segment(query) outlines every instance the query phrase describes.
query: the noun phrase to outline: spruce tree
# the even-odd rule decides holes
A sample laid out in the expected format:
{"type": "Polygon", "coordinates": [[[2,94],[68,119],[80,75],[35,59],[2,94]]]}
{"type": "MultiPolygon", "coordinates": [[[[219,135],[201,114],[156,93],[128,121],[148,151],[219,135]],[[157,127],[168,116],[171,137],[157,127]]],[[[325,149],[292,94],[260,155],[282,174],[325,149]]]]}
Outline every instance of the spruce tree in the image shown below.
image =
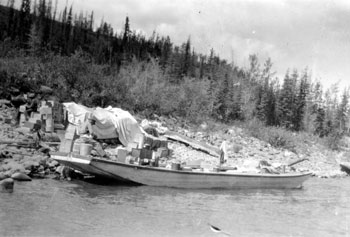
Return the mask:
{"type": "Polygon", "coordinates": [[[306,69],[300,80],[298,94],[296,95],[294,111],[293,116],[293,125],[295,130],[297,131],[301,130],[303,126],[303,122],[305,111],[306,103],[306,99],[309,92],[309,88],[310,86],[308,76],[307,69],[306,69]]]}
{"type": "Polygon", "coordinates": [[[289,71],[287,71],[287,72],[284,79],[282,89],[279,95],[277,110],[278,121],[280,125],[288,129],[294,129],[293,124],[293,117],[295,97],[295,86],[298,75],[296,70],[294,70],[293,74],[289,76],[289,71]]]}
{"type": "Polygon", "coordinates": [[[323,107],[324,106],[319,106],[315,112],[316,113],[316,117],[314,123],[315,129],[314,134],[315,134],[321,137],[325,136],[325,111],[323,107]]]}
{"type": "Polygon", "coordinates": [[[188,76],[191,66],[191,61],[192,63],[191,56],[191,45],[190,36],[185,44],[183,45],[182,50],[183,50],[182,55],[183,53],[182,67],[181,72],[183,76],[188,76]]]}
{"type": "Polygon", "coordinates": [[[30,12],[31,2],[30,0],[22,0],[21,6],[20,8],[19,25],[18,29],[20,42],[24,48],[28,40],[28,37],[32,20],[30,12]]]}
{"type": "Polygon", "coordinates": [[[341,101],[338,108],[335,121],[335,125],[336,127],[339,131],[342,134],[348,130],[349,126],[349,89],[344,89],[341,99],[341,101]]]}
{"type": "Polygon", "coordinates": [[[9,0],[7,6],[9,7],[9,11],[7,23],[6,31],[6,36],[11,37],[11,39],[15,39],[17,31],[16,26],[16,18],[14,6],[14,0],[9,0]]]}
{"type": "Polygon", "coordinates": [[[33,56],[37,56],[40,53],[42,41],[41,38],[41,36],[37,27],[38,27],[37,24],[33,23],[30,29],[30,32],[28,41],[27,46],[28,44],[28,49],[29,53],[33,56]]]}
{"type": "Polygon", "coordinates": [[[270,82],[274,72],[271,71],[272,67],[272,63],[270,58],[265,61],[263,72],[262,70],[261,81],[259,82],[258,91],[259,91],[258,95],[256,111],[257,118],[266,124],[270,124],[272,119],[271,117],[274,110],[274,106],[273,91],[271,91],[272,87],[270,86],[270,82]]]}

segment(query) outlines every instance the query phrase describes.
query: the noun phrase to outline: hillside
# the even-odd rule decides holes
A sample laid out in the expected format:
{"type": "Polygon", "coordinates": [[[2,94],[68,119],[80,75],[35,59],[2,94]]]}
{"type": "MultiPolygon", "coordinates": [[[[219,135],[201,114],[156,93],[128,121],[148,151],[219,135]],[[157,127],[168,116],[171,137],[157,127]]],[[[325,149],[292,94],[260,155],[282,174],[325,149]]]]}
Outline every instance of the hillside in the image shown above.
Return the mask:
{"type": "MultiPolygon", "coordinates": [[[[41,0],[37,7],[38,11],[32,12],[30,6],[17,10],[0,5],[0,97],[5,98],[9,97],[9,87],[34,92],[42,85],[51,87],[60,101],[75,101],[90,107],[105,107],[109,105],[119,107],[145,118],[151,118],[156,114],[163,118],[164,126],[194,138],[219,147],[224,140],[228,142],[229,152],[229,160],[232,164],[241,165],[248,160],[266,160],[271,163],[287,163],[297,159],[310,159],[294,166],[310,170],[318,176],[332,176],[338,174],[338,162],[346,159],[346,152],[328,150],[342,147],[342,140],[348,132],[349,91],[345,90],[340,96],[338,88],[324,90],[319,82],[312,82],[309,69],[288,71],[283,80],[275,77],[271,58],[261,63],[255,54],[249,55],[249,68],[242,68],[220,58],[212,48],[209,55],[198,54],[194,51],[190,38],[180,46],[174,45],[169,38],[155,33],[148,38],[131,30],[130,20],[127,16],[122,32],[117,35],[110,24],[103,22],[94,30],[93,14],[81,14],[77,18],[71,8],[66,7],[62,13],[56,14],[41,0]],[[177,118],[175,122],[165,118],[177,118]]],[[[184,151],[183,157],[188,157],[184,151]]]]}

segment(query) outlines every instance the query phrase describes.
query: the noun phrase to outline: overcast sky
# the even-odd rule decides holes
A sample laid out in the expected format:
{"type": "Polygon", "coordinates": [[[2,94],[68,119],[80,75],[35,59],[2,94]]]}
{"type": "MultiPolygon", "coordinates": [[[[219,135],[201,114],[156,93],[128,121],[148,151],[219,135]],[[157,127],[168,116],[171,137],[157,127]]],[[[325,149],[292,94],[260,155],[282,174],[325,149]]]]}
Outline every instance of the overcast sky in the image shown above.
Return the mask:
{"type": "MultiPolygon", "coordinates": [[[[105,21],[111,24],[114,30],[122,30],[125,20],[125,16],[129,16],[131,29],[141,31],[147,36],[151,35],[154,30],[162,36],[169,35],[174,44],[179,45],[187,40],[190,35],[195,52],[209,54],[211,47],[223,58],[231,62],[232,58],[236,64],[243,67],[248,67],[248,54],[257,54],[262,64],[267,57],[271,58],[278,76],[283,77],[287,69],[297,68],[300,72],[307,66],[312,70],[313,78],[318,78],[325,87],[340,80],[342,86],[350,86],[350,1],[342,0],[290,0],[286,1],[280,0],[190,0],[67,0],[68,5],[73,4],[73,11],[77,13],[81,11],[87,12],[94,11],[95,19],[98,25],[102,17],[105,21]]],[[[60,7],[66,5],[66,0],[57,0],[60,7]]]]}

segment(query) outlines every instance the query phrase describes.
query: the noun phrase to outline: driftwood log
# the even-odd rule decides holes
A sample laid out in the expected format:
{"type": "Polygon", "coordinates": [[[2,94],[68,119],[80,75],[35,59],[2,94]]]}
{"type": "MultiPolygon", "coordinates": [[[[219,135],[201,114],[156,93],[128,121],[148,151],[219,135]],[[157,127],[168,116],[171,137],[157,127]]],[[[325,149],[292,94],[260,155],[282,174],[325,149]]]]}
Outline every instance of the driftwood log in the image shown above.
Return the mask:
{"type": "Polygon", "coordinates": [[[181,143],[188,145],[197,150],[203,151],[204,152],[213,156],[220,156],[221,153],[219,148],[197,141],[179,133],[172,131],[167,131],[164,135],[167,139],[180,142],[181,143]]]}
{"type": "Polygon", "coordinates": [[[0,140],[0,144],[3,144],[17,146],[35,146],[35,142],[27,142],[23,141],[7,140],[0,140]]]}
{"type": "Polygon", "coordinates": [[[287,166],[291,166],[290,167],[304,161],[309,160],[308,158],[303,158],[299,159],[295,161],[291,162],[288,164],[287,165],[287,166]]]}

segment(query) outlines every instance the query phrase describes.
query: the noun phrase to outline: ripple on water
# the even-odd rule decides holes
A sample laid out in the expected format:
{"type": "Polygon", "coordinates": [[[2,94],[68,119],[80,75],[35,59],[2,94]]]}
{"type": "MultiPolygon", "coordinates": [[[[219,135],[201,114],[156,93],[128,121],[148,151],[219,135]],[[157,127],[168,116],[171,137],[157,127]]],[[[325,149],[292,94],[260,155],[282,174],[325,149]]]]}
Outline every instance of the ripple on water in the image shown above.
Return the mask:
{"type": "Polygon", "coordinates": [[[291,190],[189,190],[140,186],[97,185],[80,181],[71,182],[51,180],[36,180],[26,183],[16,183],[14,194],[0,194],[0,236],[116,236],[152,236],[213,236],[208,223],[215,225],[224,230],[239,236],[344,236],[349,233],[350,213],[350,179],[319,179],[313,178],[306,182],[303,189],[291,190]]]}

